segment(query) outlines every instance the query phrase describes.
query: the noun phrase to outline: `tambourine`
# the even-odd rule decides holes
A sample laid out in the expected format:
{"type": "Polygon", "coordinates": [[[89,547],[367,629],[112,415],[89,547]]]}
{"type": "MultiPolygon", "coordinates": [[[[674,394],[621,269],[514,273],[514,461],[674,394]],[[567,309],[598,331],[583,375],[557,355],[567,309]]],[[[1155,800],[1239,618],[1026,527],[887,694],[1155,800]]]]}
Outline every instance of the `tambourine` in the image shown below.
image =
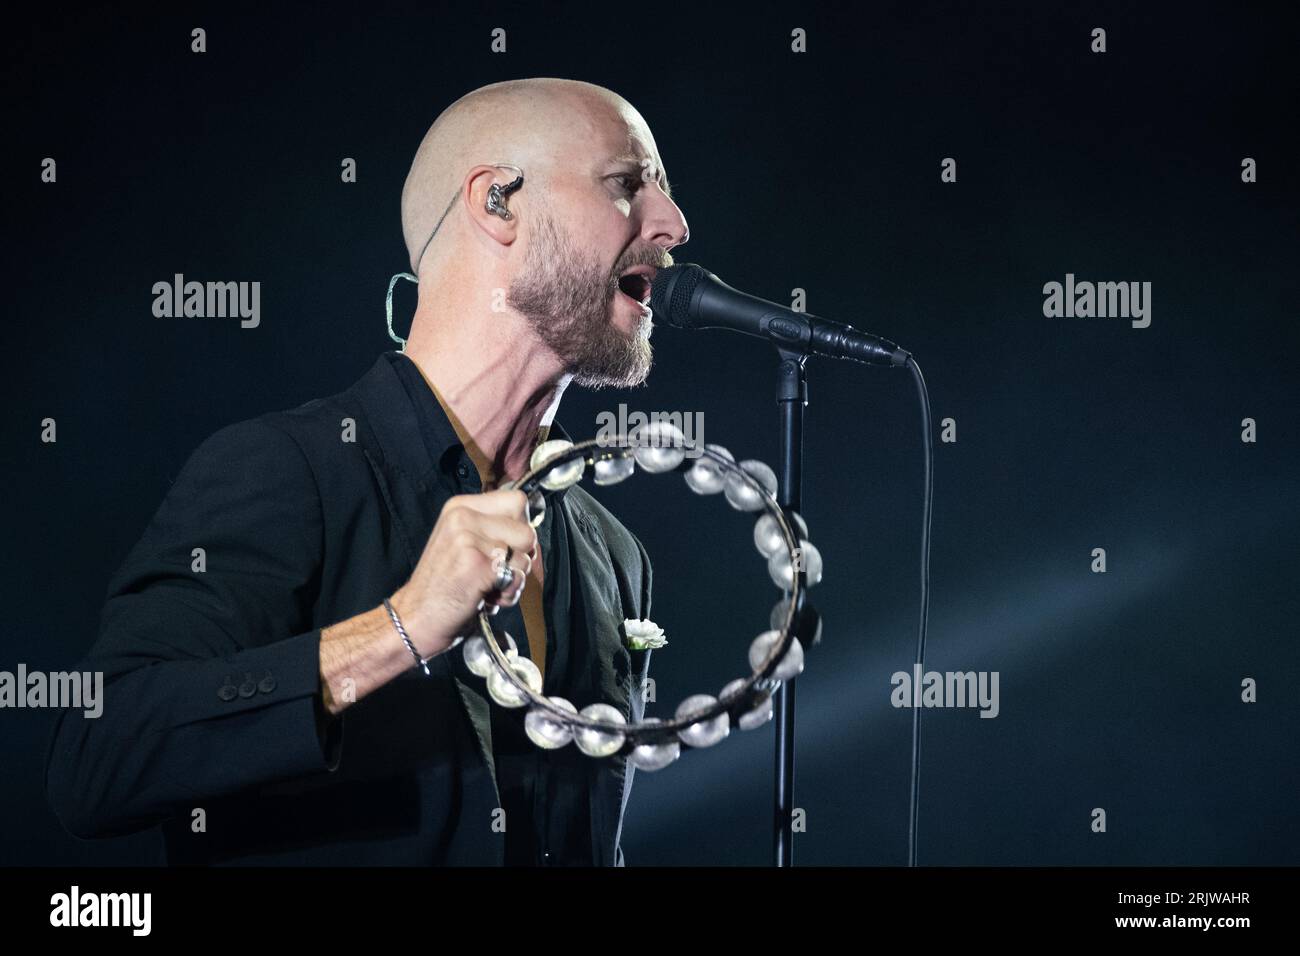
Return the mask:
{"type": "Polygon", "coordinates": [[[606,703],[593,703],[579,710],[565,698],[543,696],[541,672],[530,659],[519,655],[512,637],[494,633],[487,610],[479,613],[479,634],[462,643],[468,670],[486,679],[489,696],[502,707],[530,707],[525,719],[526,735],[541,749],[557,749],[573,742],[583,753],[598,758],[624,753],[629,763],[642,770],[658,770],[679,758],[682,749],[710,747],[728,736],[733,723],[746,731],[764,725],[773,715],[772,696],[782,681],[793,679],[804,669],[804,648],[821,640],[821,618],[806,598],[806,589],[822,579],[822,559],[807,538],[807,525],[797,513],[783,509],[776,499],[777,479],[771,468],[759,460],[737,462],[725,448],[715,445],[694,446],[671,422],[653,421],[630,433],[575,443],[563,440],[547,441],[534,450],[528,473],[506,487],[525,491],[534,528],[544,517],[547,493],[558,492],[580,481],[591,465],[597,486],[618,484],[639,469],[652,474],[683,470],[687,487],[701,496],[721,493],[731,506],[741,512],[763,512],[754,526],[754,545],[767,561],[769,574],[784,595],[771,612],[768,629],[752,640],[747,658],[752,672],[725,685],[717,696],[696,693],[683,700],[670,720],[650,718],[629,725],[619,710],[606,703]]]}

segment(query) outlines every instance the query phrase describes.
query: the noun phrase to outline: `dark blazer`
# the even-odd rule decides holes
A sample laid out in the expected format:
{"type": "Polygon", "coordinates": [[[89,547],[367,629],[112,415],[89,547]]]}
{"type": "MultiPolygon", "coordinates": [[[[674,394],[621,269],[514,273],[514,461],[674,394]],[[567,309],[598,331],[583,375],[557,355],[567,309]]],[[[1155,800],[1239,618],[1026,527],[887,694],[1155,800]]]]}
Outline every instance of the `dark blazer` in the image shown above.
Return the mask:
{"type": "MultiPolygon", "coordinates": [[[[490,826],[499,802],[493,768],[489,703],[483,681],[467,673],[457,647],[434,659],[432,680],[412,669],[332,719],[320,705],[319,629],[378,606],[410,577],[448,493],[437,481],[409,398],[386,355],[358,383],[338,395],[227,427],[206,440],[190,458],[145,533],[111,583],[98,638],[80,669],[105,672],[104,708],[98,720],[65,711],[52,737],[46,767],[47,795],[62,824],[77,837],[112,836],[162,824],[170,863],[500,865],[505,837],[490,826]],[[205,549],[206,571],[192,570],[196,548],[205,549]],[[347,418],[355,422],[355,442],[341,440],[347,418]]],[[[618,629],[624,619],[649,617],[652,566],[638,539],[578,485],[552,501],[551,521],[563,516],[579,576],[590,646],[592,685],[630,720],[642,720],[650,651],[628,651],[618,629]]],[[[620,832],[635,769],[617,757],[581,761],[589,778],[592,846],[596,865],[623,865],[620,832]]]]}

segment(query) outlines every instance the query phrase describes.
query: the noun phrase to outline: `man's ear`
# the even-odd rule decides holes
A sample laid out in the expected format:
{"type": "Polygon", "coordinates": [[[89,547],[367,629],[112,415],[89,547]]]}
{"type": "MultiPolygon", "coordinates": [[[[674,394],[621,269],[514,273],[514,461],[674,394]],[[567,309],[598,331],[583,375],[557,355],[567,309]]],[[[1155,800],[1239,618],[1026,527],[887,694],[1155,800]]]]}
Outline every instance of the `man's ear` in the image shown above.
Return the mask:
{"type": "MultiPolygon", "coordinates": [[[[462,189],[462,197],[467,206],[471,221],[497,242],[506,245],[512,244],[518,236],[518,215],[512,215],[508,220],[495,213],[488,211],[489,191],[494,184],[505,186],[515,178],[506,171],[493,166],[481,165],[473,168],[467,176],[462,189]]],[[[515,199],[515,194],[504,199],[505,206],[510,206],[510,200],[515,199]]]]}

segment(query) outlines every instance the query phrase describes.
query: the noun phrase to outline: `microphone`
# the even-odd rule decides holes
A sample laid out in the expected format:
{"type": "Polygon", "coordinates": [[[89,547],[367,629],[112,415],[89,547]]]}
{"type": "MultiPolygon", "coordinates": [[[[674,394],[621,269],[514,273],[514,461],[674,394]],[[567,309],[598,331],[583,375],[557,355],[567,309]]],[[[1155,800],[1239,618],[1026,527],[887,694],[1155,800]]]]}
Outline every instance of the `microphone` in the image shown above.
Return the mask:
{"type": "Polygon", "coordinates": [[[890,341],[856,330],[852,326],[816,317],[736,290],[699,265],[682,263],[658,271],[652,283],[650,304],[654,322],[682,329],[729,329],[768,339],[777,345],[804,352],[878,365],[904,366],[911,355],[890,341]]]}

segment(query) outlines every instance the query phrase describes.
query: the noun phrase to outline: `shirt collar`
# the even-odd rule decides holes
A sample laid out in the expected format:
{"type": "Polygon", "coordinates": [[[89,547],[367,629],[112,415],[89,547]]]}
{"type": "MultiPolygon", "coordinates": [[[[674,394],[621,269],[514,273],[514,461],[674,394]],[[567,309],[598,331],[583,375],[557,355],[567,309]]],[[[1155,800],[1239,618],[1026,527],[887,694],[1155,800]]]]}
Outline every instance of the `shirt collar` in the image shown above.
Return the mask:
{"type": "MultiPolygon", "coordinates": [[[[463,462],[472,464],[462,441],[440,398],[412,359],[402,353],[394,351],[388,354],[412,402],[429,457],[434,466],[434,477],[455,485],[457,481],[457,470],[463,462]]],[[[568,433],[558,421],[552,421],[546,440],[572,440],[568,433]]]]}

